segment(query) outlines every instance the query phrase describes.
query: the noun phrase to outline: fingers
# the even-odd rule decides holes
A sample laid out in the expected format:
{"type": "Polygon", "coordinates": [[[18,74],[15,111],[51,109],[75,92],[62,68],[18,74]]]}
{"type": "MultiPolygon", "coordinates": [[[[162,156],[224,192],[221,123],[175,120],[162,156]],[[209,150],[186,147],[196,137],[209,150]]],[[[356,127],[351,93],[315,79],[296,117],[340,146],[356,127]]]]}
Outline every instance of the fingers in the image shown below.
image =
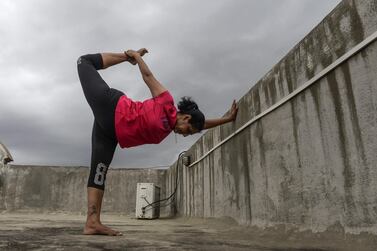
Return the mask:
{"type": "Polygon", "coordinates": [[[148,54],[148,50],[146,48],[142,48],[137,51],[141,56],[142,56],[146,54],[147,52],[148,54]]]}
{"type": "Polygon", "coordinates": [[[238,111],[238,107],[236,101],[237,100],[234,100],[232,105],[231,112],[233,116],[233,119],[235,119],[237,115],[238,111]]]}
{"type": "Polygon", "coordinates": [[[144,54],[149,52],[148,51],[146,48],[141,48],[139,51],[143,52],[144,54]]]}
{"type": "Polygon", "coordinates": [[[232,109],[238,109],[238,107],[236,101],[237,100],[233,100],[232,107],[232,109]]]}

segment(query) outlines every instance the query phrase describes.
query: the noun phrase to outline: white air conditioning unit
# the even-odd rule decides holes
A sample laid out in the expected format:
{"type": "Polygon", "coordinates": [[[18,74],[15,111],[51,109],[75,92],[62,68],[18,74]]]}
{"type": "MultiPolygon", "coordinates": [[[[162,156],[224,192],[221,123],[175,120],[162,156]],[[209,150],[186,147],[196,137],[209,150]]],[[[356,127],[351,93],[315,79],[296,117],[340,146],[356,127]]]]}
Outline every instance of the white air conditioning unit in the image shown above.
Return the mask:
{"type": "Polygon", "coordinates": [[[136,218],[141,219],[152,219],[159,218],[160,214],[160,202],[156,202],[160,200],[160,187],[154,185],[154,183],[137,183],[136,206],[136,218]]]}

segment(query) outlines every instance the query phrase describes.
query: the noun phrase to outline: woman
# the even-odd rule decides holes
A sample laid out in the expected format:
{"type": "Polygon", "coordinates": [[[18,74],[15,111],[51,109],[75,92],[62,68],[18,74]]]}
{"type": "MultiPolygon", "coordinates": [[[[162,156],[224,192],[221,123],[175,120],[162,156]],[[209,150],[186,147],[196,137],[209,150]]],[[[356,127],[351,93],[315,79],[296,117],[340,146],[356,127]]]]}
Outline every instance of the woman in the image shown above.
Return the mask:
{"type": "Polygon", "coordinates": [[[82,56],[77,60],[78,73],[85,97],[93,112],[95,118],[92,133],[92,144],[91,165],[87,188],[88,202],[87,219],[83,234],[121,235],[121,233],[101,224],[100,215],[107,171],[112,159],[118,142],[122,148],[146,144],[158,144],[172,131],[187,136],[215,126],[235,120],[238,109],[234,100],[230,116],[225,118],[206,120],[196,104],[189,98],[184,97],[178,105],[178,112],[175,107],[173,98],[168,91],[154,76],[142,58],[148,51],[143,48],[137,51],[129,50],[124,53],[112,53],[90,54],[82,56]],[[123,92],[109,87],[97,71],[126,61],[138,66],[144,81],[152,93],[152,98],[142,102],[130,100],[123,92]]]}

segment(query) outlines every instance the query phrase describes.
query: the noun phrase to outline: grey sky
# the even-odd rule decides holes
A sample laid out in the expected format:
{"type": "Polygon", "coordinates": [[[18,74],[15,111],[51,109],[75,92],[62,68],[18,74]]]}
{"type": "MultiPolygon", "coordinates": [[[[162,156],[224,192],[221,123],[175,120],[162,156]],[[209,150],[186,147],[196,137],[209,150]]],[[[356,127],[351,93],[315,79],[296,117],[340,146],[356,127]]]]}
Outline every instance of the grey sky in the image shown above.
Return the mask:
{"type": "MultiPolygon", "coordinates": [[[[1,0],[0,5],[0,84],[0,139],[9,149],[17,164],[70,165],[89,165],[90,155],[90,138],[93,117],[81,90],[76,71],[76,60],[81,54],[101,52],[120,52],[127,49],[145,47],[151,52],[145,56],[145,60],[157,78],[169,89],[176,101],[182,96],[192,96],[208,118],[220,117],[229,109],[233,99],[239,99],[300,40],[324,18],[340,1],[336,0],[214,0],[208,1],[190,0],[116,1],[68,0],[62,1],[40,0],[1,0]]],[[[160,145],[147,145],[129,149],[117,149],[113,162],[114,167],[145,167],[172,164],[180,151],[188,149],[201,135],[183,138],[180,134],[176,145],[173,132],[160,145]]],[[[143,82],[137,67],[126,64],[121,64],[100,72],[111,87],[119,89],[135,100],[143,100],[150,97],[149,91],[143,82]]]]}

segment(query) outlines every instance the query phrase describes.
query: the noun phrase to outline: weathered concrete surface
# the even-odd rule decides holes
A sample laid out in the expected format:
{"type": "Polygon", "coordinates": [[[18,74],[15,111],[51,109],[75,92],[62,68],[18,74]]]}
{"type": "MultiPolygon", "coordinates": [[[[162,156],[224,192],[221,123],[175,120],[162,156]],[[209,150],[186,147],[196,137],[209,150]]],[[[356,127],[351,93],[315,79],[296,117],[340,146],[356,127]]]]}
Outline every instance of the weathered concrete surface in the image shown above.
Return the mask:
{"type": "MultiPolygon", "coordinates": [[[[86,187],[89,171],[88,167],[60,167],[38,166],[7,165],[0,168],[0,210],[12,211],[17,210],[54,211],[86,212],[87,208],[87,197],[86,187]]],[[[164,186],[165,176],[165,170],[137,169],[110,169],[107,174],[106,187],[102,212],[118,212],[124,214],[134,214],[136,201],[136,184],[139,182],[150,182],[160,186],[164,186]]],[[[163,199],[165,189],[162,187],[162,192],[161,196],[163,199]]]]}
{"type": "Polygon", "coordinates": [[[254,228],[241,227],[228,219],[202,219],[188,218],[149,220],[139,220],[117,215],[105,215],[103,219],[106,224],[121,231],[124,235],[120,237],[98,236],[86,236],[81,234],[85,220],[84,216],[68,214],[7,214],[0,214],[0,250],[54,250],[81,251],[86,250],[90,251],[103,250],[139,250],[177,250],[236,251],[240,250],[257,251],[319,251],[323,250],[375,251],[376,237],[366,234],[356,237],[332,230],[313,236],[309,233],[299,233],[283,227],[266,230],[262,232],[254,228]],[[361,240],[364,245],[359,245],[361,240]]]}
{"type": "MultiPolygon", "coordinates": [[[[377,43],[374,42],[278,109],[259,120],[212,153],[200,163],[190,168],[184,167],[180,172],[177,202],[175,210],[180,216],[217,217],[229,216],[242,224],[264,228],[281,224],[293,225],[300,229],[316,232],[325,230],[332,226],[339,226],[347,233],[359,233],[363,231],[377,234],[377,52],[377,43]]],[[[340,3],[320,24],[297,45],[240,100],[238,117],[235,123],[211,129],[190,148],[189,153],[195,161],[214,146],[247,122],[292,92],[368,36],[377,30],[377,2],[373,0],[356,1],[346,0],[340,3]]],[[[170,192],[175,176],[175,167],[171,167],[168,173],[167,187],[170,192]]]]}
{"type": "Polygon", "coordinates": [[[4,144],[0,142],[0,166],[2,166],[8,163],[9,162],[13,161],[13,159],[9,151],[4,144]]]}

